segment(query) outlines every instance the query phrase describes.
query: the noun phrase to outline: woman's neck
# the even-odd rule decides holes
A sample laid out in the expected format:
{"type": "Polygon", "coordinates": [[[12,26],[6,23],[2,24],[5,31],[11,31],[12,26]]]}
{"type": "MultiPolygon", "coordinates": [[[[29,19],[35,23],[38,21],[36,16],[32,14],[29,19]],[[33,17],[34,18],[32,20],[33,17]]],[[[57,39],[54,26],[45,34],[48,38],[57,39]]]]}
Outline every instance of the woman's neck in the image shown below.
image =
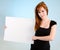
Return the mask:
{"type": "Polygon", "coordinates": [[[42,22],[46,22],[51,20],[47,17],[48,18],[43,19],[42,22]]]}

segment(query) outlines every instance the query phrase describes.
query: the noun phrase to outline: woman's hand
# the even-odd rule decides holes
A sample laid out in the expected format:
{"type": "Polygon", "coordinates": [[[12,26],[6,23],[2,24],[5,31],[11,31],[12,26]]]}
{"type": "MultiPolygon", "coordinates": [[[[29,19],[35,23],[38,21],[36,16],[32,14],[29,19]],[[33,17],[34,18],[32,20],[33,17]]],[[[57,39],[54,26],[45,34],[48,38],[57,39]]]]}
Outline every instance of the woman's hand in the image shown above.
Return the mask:
{"type": "Polygon", "coordinates": [[[4,26],[4,29],[8,28],[6,27],[8,26],[4,26]]]}
{"type": "Polygon", "coordinates": [[[32,39],[33,40],[37,40],[39,38],[37,36],[33,36],[32,39]]]}

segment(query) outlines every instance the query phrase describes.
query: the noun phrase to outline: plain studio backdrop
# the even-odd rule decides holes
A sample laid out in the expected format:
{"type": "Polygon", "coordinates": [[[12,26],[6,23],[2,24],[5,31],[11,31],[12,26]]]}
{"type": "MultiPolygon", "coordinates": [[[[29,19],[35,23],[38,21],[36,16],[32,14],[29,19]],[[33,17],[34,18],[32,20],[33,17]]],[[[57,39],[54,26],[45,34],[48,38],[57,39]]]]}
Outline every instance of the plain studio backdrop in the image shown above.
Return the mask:
{"type": "MultiPolygon", "coordinates": [[[[48,11],[49,13],[48,13],[48,16],[51,20],[55,20],[57,22],[57,31],[56,31],[56,35],[53,41],[51,41],[51,50],[60,50],[60,39],[59,38],[60,38],[60,33],[59,33],[60,32],[60,6],[59,5],[60,5],[60,0],[0,0],[0,50],[30,50],[30,43],[31,43],[31,41],[29,41],[25,38],[27,41],[25,41],[24,42],[19,40],[23,40],[24,38],[23,39],[19,39],[20,37],[22,38],[20,34],[22,34],[23,35],[23,32],[25,29],[23,29],[23,31],[22,31],[22,29],[20,31],[22,31],[22,33],[18,33],[19,30],[17,30],[17,34],[16,31],[13,30],[14,32],[11,36],[10,32],[7,35],[5,31],[7,31],[7,29],[9,29],[10,27],[8,27],[5,30],[4,27],[6,23],[6,18],[8,16],[13,18],[13,17],[16,17],[16,20],[17,18],[29,19],[27,22],[30,21],[30,19],[32,19],[31,22],[33,22],[34,19],[35,19],[34,11],[35,7],[39,2],[44,1],[47,5],[49,10],[50,10],[48,11]],[[26,43],[28,41],[28,43],[26,43]],[[7,38],[7,37],[9,37],[7,38]],[[19,35],[18,35],[19,34],[19,35]],[[19,37],[19,38],[18,38],[19,37]],[[19,42],[18,41],[19,41],[19,42]]],[[[32,33],[34,34],[33,29],[32,29],[34,23],[33,24],[29,22],[29,24],[32,24],[28,26],[32,26],[30,27],[30,31],[32,31],[32,33]]],[[[30,36],[28,39],[30,38],[30,40],[32,39],[30,37],[32,36],[32,34],[30,34],[30,32],[29,32],[29,34],[27,34],[27,36],[25,36],[26,35],[26,33],[25,34],[24,37],[30,36]],[[30,34],[30,35],[29,34],[30,34]],[[31,36],[30,36],[31,35],[31,36]]],[[[15,24],[14,26],[16,26],[15,28],[18,28],[18,26],[16,26],[18,23],[16,24],[16,23],[12,23],[15,24]]],[[[21,28],[24,28],[25,26],[23,27],[23,25],[20,26],[21,28]],[[22,27],[21,26],[22,26],[22,27]]],[[[29,30],[29,29],[26,28],[26,31],[29,30]]],[[[25,23],[25,25],[29,25],[25,23]]],[[[14,28],[13,26],[11,30],[14,28]]],[[[25,22],[26,20],[24,21],[25,22]]],[[[22,24],[24,24],[22,23],[22,24]]],[[[10,22],[9,23],[10,23],[10,22]]],[[[29,27],[28,27],[29,28],[29,27]]],[[[11,32],[12,33],[12,32],[11,32]]]]}

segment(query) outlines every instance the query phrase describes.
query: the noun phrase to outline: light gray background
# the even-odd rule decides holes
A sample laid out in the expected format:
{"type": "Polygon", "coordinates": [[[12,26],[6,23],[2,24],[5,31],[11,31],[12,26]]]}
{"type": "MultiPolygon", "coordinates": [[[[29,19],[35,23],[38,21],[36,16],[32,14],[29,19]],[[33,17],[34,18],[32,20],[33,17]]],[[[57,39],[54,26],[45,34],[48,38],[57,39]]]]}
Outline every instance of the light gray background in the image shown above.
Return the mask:
{"type": "MultiPolygon", "coordinates": [[[[5,19],[6,16],[10,16],[13,17],[11,16],[16,17],[31,18],[34,18],[34,9],[37,4],[41,1],[43,0],[0,0],[0,50],[29,50],[30,48],[30,44],[21,43],[9,42],[3,40],[4,35],[4,31],[5,19]]],[[[59,38],[60,34],[59,31],[60,33],[60,21],[59,23],[60,19],[60,0],[44,0],[44,1],[47,5],[49,9],[49,13],[48,17],[52,20],[55,20],[57,23],[57,30],[56,35],[54,41],[51,42],[51,50],[60,50],[60,38],[59,40],[60,36],[59,38]]]]}

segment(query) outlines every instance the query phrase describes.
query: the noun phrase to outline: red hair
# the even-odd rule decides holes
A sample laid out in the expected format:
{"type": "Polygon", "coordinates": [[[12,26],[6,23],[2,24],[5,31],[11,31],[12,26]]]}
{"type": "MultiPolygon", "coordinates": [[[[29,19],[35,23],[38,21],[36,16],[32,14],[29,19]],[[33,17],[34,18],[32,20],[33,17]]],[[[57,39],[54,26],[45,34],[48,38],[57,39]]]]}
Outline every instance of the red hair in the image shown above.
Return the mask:
{"type": "Polygon", "coordinates": [[[42,20],[39,16],[38,13],[39,9],[43,7],[46,11],[48,16],[48,9],[45,3],[43,1],[39,3],[35,8],[35,31],[40,27],[41,21],[42,20]]]}

